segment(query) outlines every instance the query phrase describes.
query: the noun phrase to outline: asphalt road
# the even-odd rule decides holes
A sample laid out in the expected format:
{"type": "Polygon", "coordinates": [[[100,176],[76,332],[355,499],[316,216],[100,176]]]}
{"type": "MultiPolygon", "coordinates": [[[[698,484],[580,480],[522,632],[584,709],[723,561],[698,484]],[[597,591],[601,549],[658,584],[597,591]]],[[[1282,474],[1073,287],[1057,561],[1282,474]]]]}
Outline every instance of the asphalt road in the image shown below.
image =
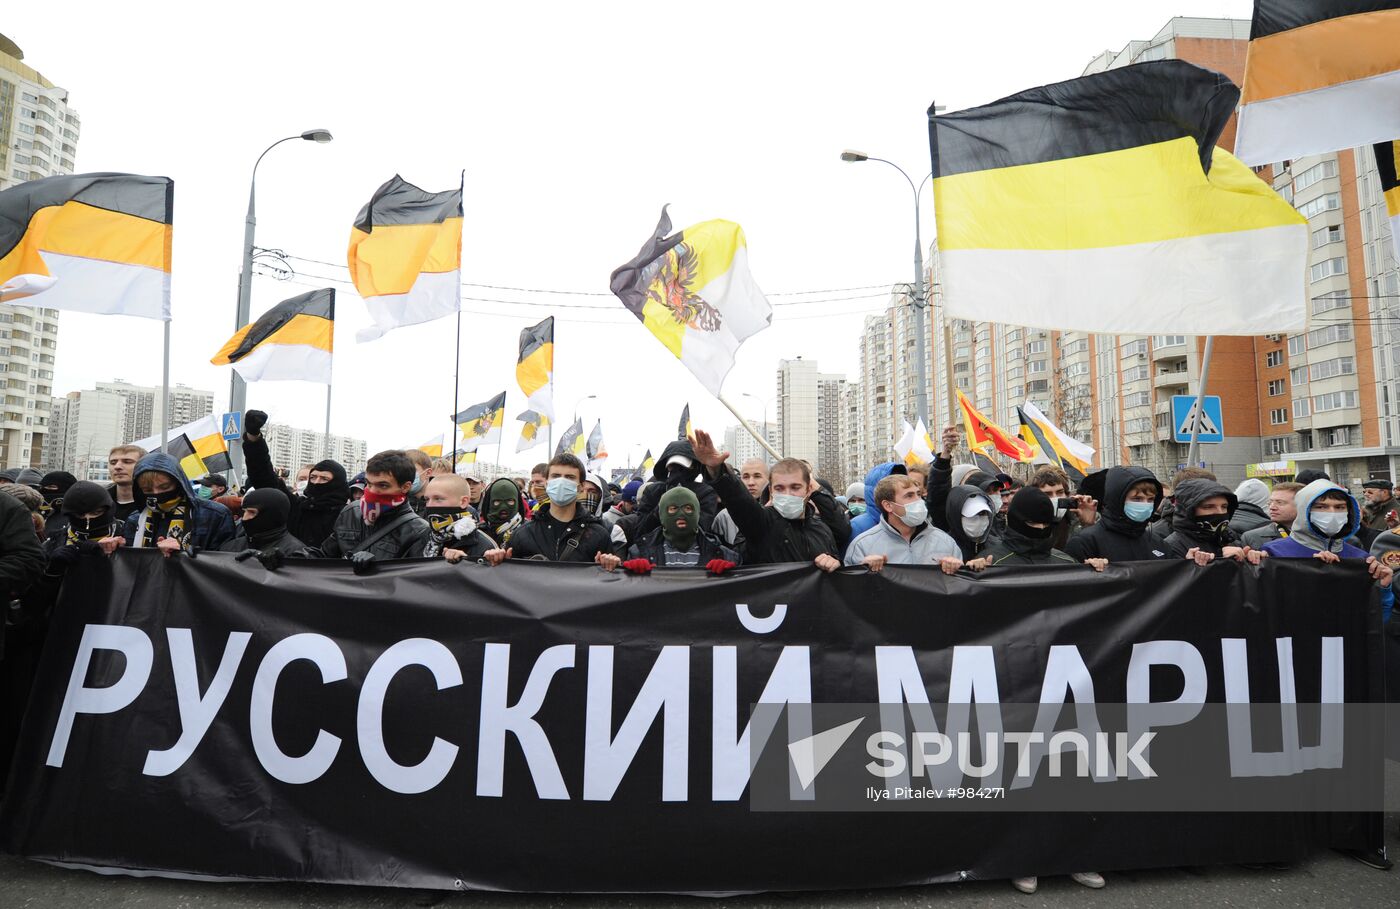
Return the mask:
{"type": "MultiPolygon", "coordinates": [[[[898,889],[753,895],[719,901],[693,897],[642,895],[577,896],[482,893],[432,893],[396,889],[284,883],[210,883],[106,875],[60,868],[0,854],[0,909],[127,907],[134,909],[340,909],[344,907],[410,907],[434,904],[450,909],[631,909],[635,907],[740,907],[744,909],[814,907],[829,909],[896,909],[903,907],[1073,907],[1077,909],[1193,909],[1208,906],[1287,908],[1295,907],[1400,906],[1400,869],[1382,873],[1341,854],[1325,851],[1286,871],[1257,871],[1231,866],[1108,873],[1106,888],[1093,892],[1065,878],[1044,879],[1035,895],[1022,895],[1007,882],[973,882],[898,889]]],[[[1385,825],[1389,856],[1400,865],[1400,813],[1389,813],[1385,825]]],[[[1396,805],[1400,786],[1400,764],[1387,762],[1388,803],[1396,805]]]]}

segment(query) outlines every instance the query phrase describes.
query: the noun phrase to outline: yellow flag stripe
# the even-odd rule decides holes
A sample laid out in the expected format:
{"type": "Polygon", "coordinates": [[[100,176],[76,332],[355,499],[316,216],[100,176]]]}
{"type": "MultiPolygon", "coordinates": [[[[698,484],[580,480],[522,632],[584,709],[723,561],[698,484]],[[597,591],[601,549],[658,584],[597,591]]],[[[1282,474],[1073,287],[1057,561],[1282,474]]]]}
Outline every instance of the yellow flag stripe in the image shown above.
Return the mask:
{"type": "MultiPolygon", "coordinates": [[[[256,350],[267,345],[303,345],[330,352],[333,348],[333,324],[330,319],[298,313],[285,325],[252,349],[256,350]]],[[[254,326],[250,324],[241,329],[222,347],[211,361],[215,365],[230,365],[229,355],[238,349],[247,333],[254,326]]]]}
{"type": "Polygon", "coordinates": [[[527,397],[545,386],[549,383],[549,373],[552,368],[553,356],[553,343],[547,343],[542,345],[523,360],[518,363],[516,369],[518,384],[527,397]]]}
{"type": "Polygon", "coordinates": [[[643,324],[675,357],[680,358],[686,329],[684,325],[676,321],[670,310],[654,300],[648,300],[643,307],[643,324]]]}
{"type": "Polygon", "coordinates": [[[447,273],[459,269],[462,228],[462,218],[455,217],[438,224],[390,225],[376,227],[372,234],[352,227],[348,256],[349,269],[353,283],[362,297],[404,294],[411,290],[420,273],[447,273]]]}
{"type": "Polygon", "coordinates": [[[170,271],[170,247],[173,235],[171,225],[70,201],[60,206],[47,206],[34,213],[20,242],[0,260],[0,281],[18,274],[49,275],[48,271],[39,255],[39,251],[170,271]]]}
{"type": "Polygon", "coordinates": [[[742,228],[735,222],[717,219],[699,223],[685,229],[682,234],[682,242],[697,254],[698,266],[693,282],[688,282],[693,289],[704,288],[716,278],[729,271],[732,266],[737,250],[746,246],[746,240],[742,228]]]}
{"type": "Polygon", "coordinates": [[[1305,223],[1305,219],[1234,156],[1217,147],[1209,179],[1201,170],[1196,142],[1189,137],[1122,150],[1053,161],[952,175],[934,181],[940,247],[945,250],[978,249],[1018,249],[1051,250],[1102,248],[1305,223]]]}

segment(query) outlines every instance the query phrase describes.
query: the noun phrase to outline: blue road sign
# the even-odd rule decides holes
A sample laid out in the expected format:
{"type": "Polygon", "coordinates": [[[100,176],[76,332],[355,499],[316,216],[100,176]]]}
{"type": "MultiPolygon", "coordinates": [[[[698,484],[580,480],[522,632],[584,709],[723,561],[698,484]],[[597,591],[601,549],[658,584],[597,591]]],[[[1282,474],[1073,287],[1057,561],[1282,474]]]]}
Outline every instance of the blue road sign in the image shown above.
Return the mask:
{"type": "Polygon", "coordinates": [[[221,415],[220,422],[222,437],[226,440],[239,440],[242,436],[242,413],[231,412],[221,415]]]}
{"type": "MultiPolygon", "coordinates": [[[[1199,428],[1198,441],[1204,443],[1219,443],[1223,441],[1223,420],[1220,396],[1204,396],[1203,401],[1203,412],[1199,428]]],[[[1190,443],[1195,409],[1196,397],[1192,395],[1175,395],[1172,399],[1172,420],[1175,432],[1175,441],[1182,443],[1190,443]]]]}

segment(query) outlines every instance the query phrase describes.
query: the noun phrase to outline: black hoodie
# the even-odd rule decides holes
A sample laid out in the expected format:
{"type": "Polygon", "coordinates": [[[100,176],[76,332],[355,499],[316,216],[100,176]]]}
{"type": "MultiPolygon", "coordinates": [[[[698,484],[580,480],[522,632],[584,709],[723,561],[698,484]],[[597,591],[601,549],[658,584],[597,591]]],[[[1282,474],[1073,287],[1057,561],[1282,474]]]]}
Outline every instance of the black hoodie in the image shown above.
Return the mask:
{"type": "Polygon", "coordinates": [[[1162,486],[1149,469],[1134,467],[1110,467],[1105,478],[1104,493],[1100,501],[1100,518],[1096,523],[1070,538],[1065,547],[1066,553],[1081,561],[1091,558],[1107,558],[1110,562],[1154,560],[1166,557],[1166,550],[1162,542],[1148,532],[1149,522],[1132,522],[1124,515],[1123,508],[1129,488],[1141,481],[1151,481],[1156,489],[1154,512],[1162,499],[1162,486]]]}
{"type": "Polygon", "coordinates": [[[333,532],[337,518],[349,500],[349,487],[344,467],[334,460],[327,459],[317,463],[313,469],[332,473],[333,480],[323,484],[308,484],[305,495],[296,493],[278,476],[272,465],[265,435],[254,439],[244,434],[242,448],[248,475],[248,485],[254,488],[271,488],[281,490],[290,499],[290,509],[287,521],[287,531],[296,538],[314,543],[327,539],[333,532]]]}
{"type": "Polygon", "coordinates": [[[644,494],[638,497],[636,513],[640,515],[630,539],[640,539],[661,525],[655,513],[660,499],[667,490],[676,486],[683,485],[695,493],[700,505],[699,527],[703,531],[710,534],[714,517],[720,509],[719,499],[709,480],[707,471],[695,458],[693,449],[689,441],[681,440],[669,443],[654,463],[652,478],[655,482],[646,486],[644,494]],[[668,460],[675,456],[685,457],[693,461],[693,467],[686,471],[672,474],[667,465],[668,460]]]}
{"type": "Polygon", "coordinates": [[[1174,491],[1175,507],[1172,519],[1172,531],[1163,542],[1169,557],[1183,558],[1191,548],[1198,548],[1219,556],[1225,546],[1240,546],[1238,535],[1227,526],[1238,506],[1238,499],[1231,489],[1216,481],[1200,478],[1183,481],[1174,491]],[[1217,538],[1200,525],[1194,515],[1195,510],[1207,499],[1221,495],[1227,499],[1228,514],[1215,519],[1225,523],[1224,533],[1217,538]]]}
{"type": "Polygon", "coordinates": [[[1001,504],[976,486],[964,484],[952,487],[948,493],[946,502],[945,519],[947,523],[947,531],[957,543],[963,554],[964,561],[969,561],[985,555],[992,540],[992,520],[1001,504]],[[963,529],[962,509],[967,500],[978,497],[984,499],[989,506],[988,517],[988,530],[978,539],[970,538],[963,529]]]}

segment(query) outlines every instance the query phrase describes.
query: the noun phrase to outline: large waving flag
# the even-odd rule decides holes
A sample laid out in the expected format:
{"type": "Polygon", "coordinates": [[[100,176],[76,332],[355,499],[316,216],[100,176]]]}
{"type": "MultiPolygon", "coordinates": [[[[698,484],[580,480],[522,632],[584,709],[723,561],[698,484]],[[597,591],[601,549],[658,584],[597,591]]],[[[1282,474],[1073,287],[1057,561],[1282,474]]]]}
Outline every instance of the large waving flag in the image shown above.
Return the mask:
{"type": "Polygon", "coordinates": [[[462,449],[468,451],[474,451],[483,445],[498,444],[502,438],[506,392],[502,392],[488,401],[472,405],[455,415],[454,420],[462,433],[462,449]]]}
{"type": "Polygon", "coordinates": [[[1044,461],[1059,465],[1076,485],[1091,471],[1095,450],[1090,446],[1072,437],[1055,426],[1034,403],[1028,400],[1017,409],[1023,441],[1040,452],[1044,461]]]}
{"type": "Polygon", "coordinates": [[[567,428],[561,436],[556,448],[555,455],[566,453],[573,454],[582,460],[585,455],[586,440],[583,434],[581,419],[576,418],[573,424],[567,428]]]}
{"type": "Polygon", "coordinates": [[[1023,92],[985,106],[929,118],[943,296],[949,317],[1090,332],[1144,334],[1178,332],[1186,325],[1195,333],[1252,335],[1300,330],[1307,326],[1307,220],[1237,159],[1215,146],[1240,93],[1224,76],[1178,60],[1138,64],[1023,92]]]}
{"type": "Polygon", "coordinates": [[[349,241],[348,266],[351,278],[376,324],[357,333],[358,342],[376,339],[396,327],[428,322],[456,312],[460,309],[460,269],[463,208],[461,189],[437,193],[426,192],[396,175],[378,189],[356,218],[349,241]]]}
{"type": "Polygon", "coordinates": [[[535,447],[545,441],[545,437],[541,431],[545,427],[549,425],[549,418],[543,414],[533,410],[527,410],[517,416],[517,420],[523,422],[520,438],[517,444],[516,453],[522,452],[535,447]]]}
{"type": "Polygon", "coordinates": [[[444,447],[445,433],[442,433],[437,436],[416,447],[416,450],[423,452],[432,458],[442,457],[444,452],[444,447]]]}
{"type": "Polygon", "coordinates": [[[965,394],[959,390],[957,394],[957,400],[963,417],[969,448],[975,451],[980,450],[989,457],[993,449],[1015,461],[1029,463],[1033,461],[1034,452],[1028,444],[1016,436],[1009,433],[988,419],[975,408],[965,394]]]}
{"type": "Polygon", "coordinates": [[[535,325],[521,331],[516,376],[522,392],[526,395],[528,404],[532,410],[550,418],[554,416],[552,397],[553,384],[554,320],[552,316],[535,325]]]}
{"type": "Polygon", "coordinates": [[[169,319],[173,208],[173,182],[170,178],[117,173],[96,173],[56,176],[22,183],[0,193],[0,302],[75,311],[169,319]]]}
{"type": "Polygon", "coordinates": [[[605,444],[600,419],[595,422],[595,426],[588,436],[585,450],[587,467],[590,473],[600,473],[608,455],[605,444]]]}
{"type": "Polygon", "coordinates": [[[1374,148],[1380,177],[1381,188],[1385,199],[1396,257],[1400,260],[1400,140],[1376,144],[1374,148]]]}
{"type": "MultiPolygon", "coordinates": [[[[189,449],[199,458],[198,473],[192,473],[186,470],[187,476],[194,479],[207,473],[227,471],[232,467],[226,443],[217,417],[211,415],[171,429],[168,434],[167,453],[177,454],[173,447],[181,437],[189,444],[189,449]]],[[[161,450],[160,436],[152,436],[131,443],[148,451],[161,450]]],[[[178,457],[187,458],[189,453],[183,453],[178,457]]]]}
{"type": "Polygon", "coordinates": [[[252,323],[239,330],[210,361],[215,365],[230,365],[245,381],[274,380],[297,380],[331,384],[332,365],[335,289],[328,288],[309,292],[283,301],[252,323]]]}
{"type": "Polygon", "coordinates": [[[1239,158],[1247,164],[1260,165],[1384,141],[1400,134],[1400,1],[1379,0],[1255,0],[1235,149],[1239,158]]]}
{"type": "Polygon", "coordinates": [[[611,273],[610,288],[628,310],[689,369],[710,392],[718,397],[725,377],[734,364],[736,353],[744,340],[772,324],[772,308],[750,275],[746,243],[742,229],[734,222],[715,220],[703,222],[667,237],[673,226],[664,207],[654,234],[635,258],[611,273]]]}

